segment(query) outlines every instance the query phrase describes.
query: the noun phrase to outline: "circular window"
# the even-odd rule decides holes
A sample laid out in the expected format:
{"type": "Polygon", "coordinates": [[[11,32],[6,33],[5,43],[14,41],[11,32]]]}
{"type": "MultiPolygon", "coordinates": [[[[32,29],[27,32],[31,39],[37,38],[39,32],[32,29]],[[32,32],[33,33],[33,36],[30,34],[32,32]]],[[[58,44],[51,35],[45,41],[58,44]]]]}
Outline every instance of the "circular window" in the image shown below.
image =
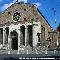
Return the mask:
{"type": "Polygon", "coordinates": [[[13,19],[13,20],[18,21],[20,17],[20,13],[16,12],[15,14],[14,12],[13,19]]]}

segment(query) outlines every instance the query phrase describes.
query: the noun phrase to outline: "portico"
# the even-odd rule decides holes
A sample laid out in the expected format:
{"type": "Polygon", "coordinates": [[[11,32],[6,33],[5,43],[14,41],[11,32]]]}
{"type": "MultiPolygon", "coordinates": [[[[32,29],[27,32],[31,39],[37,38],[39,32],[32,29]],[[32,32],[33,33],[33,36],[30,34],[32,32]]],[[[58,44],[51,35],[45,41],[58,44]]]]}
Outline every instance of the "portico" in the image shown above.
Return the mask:
{"type": "Polygon", "coordinates": [[[33,22],[33,26],[32,28],[32,23],[25,22],[27,23],[23,24],[15,24],[17,25],[12,24],[8,26],[5,25],[3,31],[3,46],[7,44],[8,45],[8,49],[11,50],[19,50],[22,45],[26,47],[27,45],[28,47],[28,45],[32,47],[33,46],[37,46],[38,38],[37,33],[40,32],[38,33],[42,32],[40,30],[40,22],[35,23],[37,22],[33,22]],[[36,29],[37,27],[37,31],[36,29]],[[38,30],[39,30],[39,31],[38,32],[38,30]],[[32,37],[32,35],[33,35],[33,36],[32,37]]]}

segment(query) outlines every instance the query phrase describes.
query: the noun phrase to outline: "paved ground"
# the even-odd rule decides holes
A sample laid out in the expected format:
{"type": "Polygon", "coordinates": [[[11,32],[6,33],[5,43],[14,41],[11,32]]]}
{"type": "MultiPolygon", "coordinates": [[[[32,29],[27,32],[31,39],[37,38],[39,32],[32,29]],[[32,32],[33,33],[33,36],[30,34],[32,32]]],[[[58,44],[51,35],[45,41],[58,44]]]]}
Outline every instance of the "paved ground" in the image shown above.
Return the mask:
{"type": "Polygon", "coordinates": [[[30,50],[18,50],[20,51],[16,50],[9,50],[11,51],[5,50],[0,50],[0,54],[40,54],[43,55],[41,54],[45,55],[44,54],[48,55],[46,54],[51,55],[60,55],[60,51],[54,50],[55,51],[50,51],[44,50],[46,51],[39,50],[41,51],[33,50],[34,51],[30,50]]]}
{"type": "Polygon", "coordinates": [[[12,51],[4,50],[0,50],[0,60],[27,60],[27,59],[30,60],[42,60],[40,59],[45,60],[46,60],[47,57],[47,60],[52,60],[53,59],[54,60],[59,60],[60,58],[60,51],[55,50],[54,52],[54,50],[50,51],[40,51],[42,50],[38,51],[32,50],[34,51],[30,50],[26,51],[28,50],[19,50],[21,51],[15,50],[10,50],[12,51]],[[49,57],[50,59],[48,59],[49,57]],[[18,53],[19,53],[19,54],[18,55],[18,53]],[[19,59],[19,58],[20,58],[21,59],[19,59]],[[52,59],[51,59],[51,58],[52,58],[52,59]]]}
{"type": "Polygon", "coordinates": [[[4,60],[2,59],[6,60],[53,60],[51,59],[56,60],[59,60],[60,58],[60,56],[56,56],[52,55],[54,56],[50,55],[52,56],[46,55],[34,54],[11,54],[9,55],[5,54],[1,54],[0,56],[0,60],[4,60]],[[48,59],[49,57],[50,59],[48,59]],[[34,59],[34,58],[35,58],[36,59],[34,59]],[[42,58],[43,58],[44,59],[42,59],[42,58]]]}

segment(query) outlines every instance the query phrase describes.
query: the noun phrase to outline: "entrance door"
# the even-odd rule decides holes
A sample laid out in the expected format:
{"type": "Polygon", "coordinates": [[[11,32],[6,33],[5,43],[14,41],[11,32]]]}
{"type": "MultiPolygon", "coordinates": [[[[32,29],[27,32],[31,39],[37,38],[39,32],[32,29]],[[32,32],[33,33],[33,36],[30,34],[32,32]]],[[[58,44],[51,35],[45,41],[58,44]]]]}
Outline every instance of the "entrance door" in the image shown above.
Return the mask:
{"type": "Polygon", "coordinates": [[[31,47],[32,46],[32,42],[33,44],[32,39],[32,25],[28,25],[28,34],[27,32],[28,36],[28,43],[31,47]]]}
{"type": "Polygon", "coordinates": [[[19,38],[16,37],[12,38],[12,50],[18,50],[18,39],[19,38]]]}
{"type": "Polygon", "coordinates": [[[15,31],[11,32],[11,39],[12,37],[11,46],[12,50],[18,50],[18,33],[14,30],[15,31]]]}

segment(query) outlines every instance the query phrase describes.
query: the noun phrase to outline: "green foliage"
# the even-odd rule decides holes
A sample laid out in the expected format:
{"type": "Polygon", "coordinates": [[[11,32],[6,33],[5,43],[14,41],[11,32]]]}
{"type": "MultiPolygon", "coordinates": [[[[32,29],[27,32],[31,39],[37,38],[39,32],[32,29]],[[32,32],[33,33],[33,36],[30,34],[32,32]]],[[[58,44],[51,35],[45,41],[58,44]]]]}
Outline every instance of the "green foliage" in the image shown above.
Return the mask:
{"type": "Polygon", "coordinates": [[[57,30],[59,30],[60,32],[60,22],[58,26],[57,25],[57,30]]]}

